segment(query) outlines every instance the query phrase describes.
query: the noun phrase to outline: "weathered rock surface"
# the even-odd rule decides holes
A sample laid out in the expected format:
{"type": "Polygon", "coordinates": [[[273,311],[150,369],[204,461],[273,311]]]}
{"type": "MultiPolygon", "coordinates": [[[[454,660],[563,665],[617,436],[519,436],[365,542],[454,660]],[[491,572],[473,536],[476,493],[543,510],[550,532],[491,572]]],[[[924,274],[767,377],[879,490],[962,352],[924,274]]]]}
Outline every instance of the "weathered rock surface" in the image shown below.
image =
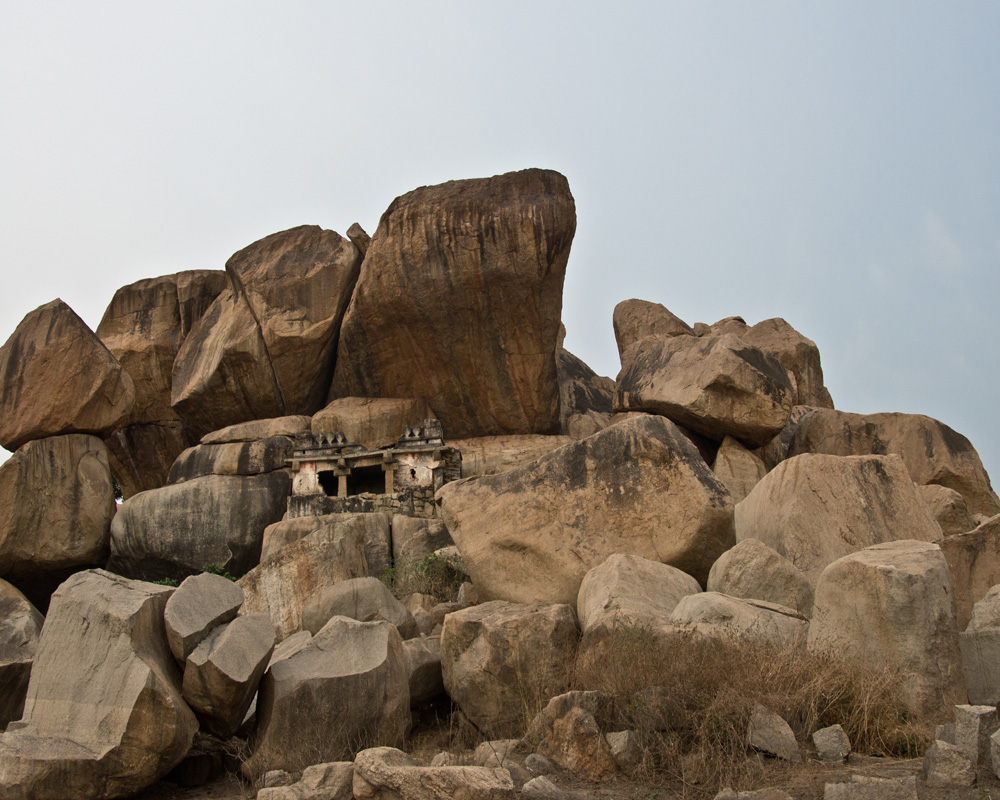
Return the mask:
{"type": "Polygon", "coordinates": [[[264,788],[257,793],[256,800],[354,800],[353,788],[354,766],[353,762],[331,762],[309,766],[303,770],[300,780],[283,785],[264,788]]]}
{"type": "Polygon", "coordinates": [[[574,707],[565,714],[553,721],[552,729],[538,747],[538,752],[560,766],[593,781],[601,781],[617,775],[620,771],[616,760],[592,713],[579,707],[574,707]]]}
{"type": "Polygon", "coordinates": [[[385,622],[362,623],[344,618],[334,618],[299,651],[271,665],[261,683],[257,703],[256,749],[242,770],[249,775],[259,775],[270,769],[298,770],[310,764],[350,757],[365,742],[375,741],[397,745],[402,743],[410,724],[408,681],[402,642],[394,626],[385,622]]]}
{"type": "Polygon", "coordinates": [[[383,620],[395,626],[404,640],[418,635],[417,627],[412,615],[392,594],[383,582],[374,577],[357,577],[320,588],[307,602],[302,609],[302,627],[316,634],[332,617],[341,616],[363,622],[383,620]]]}
{"type": "Polygon", "coordinates": [[[0,580],[0,731],[10,722],[21,718],[29,678],[43,621],[43,617],[21,592],[5,581],[0,580]]]}
{"type": "Polygon", "coordinates": [[[712,326],[712,332],[736,335],[751,345],[778,359],[793,376],[796,390],[794,404],[833,409],[833,402],[824,384],[819,351],[815,343],[798,332],[785,319],[775,318],[765,320],[751,327],[741,319],[731,317],[712,326]]]}
{"type": "Polygon", "coordinates": [[[798,568],[772,548],[757,539],[744,539],[720,556],[710,570],[706,590],[740,598],[762,600],[793,608],[806,617],[811,616],[814,594],[813,587],[798,568]]]}
{"type": "Polygon", "coordinates": [[[297,433],[310,430],[312,417],[307,415],[287,415],[280,417],[253,420],[224,427],[206,434],[200,438],[200,444],[222,444],[236,442],[252,442],[271,438],[277,436],[285,436],[294,438],[297,433]]]}
{"type": "Polygon", "coordinates": [[[358,275],[361,255],[353,244],[336,233],[313,226],[301,226],[263,238],[231,256],[225,267],[232,286],[221,293],[193,328],[179,350],[173,366],[171,403],[189,427],[201,434],[237,422],[291,414],[310,414],[321,408],[330,377],[340,323],[358,275]]]}
{"type": "Polygon", "coordinates": [[[900,539],[913,539],[930,542],[940,538],[940,529],[897,456],[859,456],[851,457],[805,454],[784,461],[762,479],[746,499],[737,505],[735,515],[736,538],[741,541],[750,538],[758,539],[789,560],[814,584],[825,566],[843,556],[868,546],[900,539]]]}
{"type": "Polygon", "coordinates": [[[813,617],[809,630],[808,643],[810,650],[835,653],[840,657],[877,669],[889,669],[902,675],[901,698],[910,712],[930,722],[949,722],[953,706],[965,703],[967,698],[956,627],[952,584],[943,553],[937,545],[918,541],[896,541],[873,546],[837,560],[824,570],[817,584],[813,617]]]}
{"type": "Polygon", "coordinates": [[[859,775],[853,775],[850,782],[825,783],[823,800],[918,800],[916,776],[912,775],[898,778],[884,778],[859,775]]]}
{"type": "Polygon", "coordinates": [[[985,596],[974,605],[970,621],[964,631],[960,630],[959,637],[963,667],[970,703],[996,706],[1000,701],[1000,586],[994,586],[985,596]]]}
{"type": "Polygon", "coordinates": [[[829,763],[843,763],[851,752],[851,745],[849,739],[841,725],[836,724],[815,731],[812,736],[812,740],[815,746],[820,760],[829,763]]]}
{"type": "Polygon", "coordinates": [[[955,707],[954,739],[953,743],[961,749],[974,765],[991,766],[990,737],[1000,728],[997,707],[993,705],[960,705],[955,707]]]}
{"type": "MultiPolygon", "coordinates": [[[[333,521],[327,517],[307,518],[320,522],[307,535],[271,552],[238,581],[245,595],[244,613],[268,613],[281,639],[303,629],[302,612],[307,603],[324,588],[338,582],[367,576],[364,546],[366,525],[360,515],[342,515],[349,519],[333,521]]],[[[274,524],[286,527],[299,519],[274,524]]]]}
{"type": "Polygon", "coordinates": [[[550,453],[529,464],[504,473],[448,483],[436,494],[441,513],[461,553],[470,576],[483,598],[502,598],[517,602],[558,602],[574,604],[583,576],[615,553],[626,553],[668,563],[703,582],[714,560],[733,544],[731,497],[690,443],[671,422],[661,417],[642,415],[615,424],[593,436],[550,453]]]}
{"type": "Polygon", "coordinates": [[[974,604],[986,596],[992,587],[1000,583],[1000,514],[988,520],[967,533],[947,536],[940,540],[939,544],[946,557],[955,592],[957,624],[959,630],[964,630],[970,621],[974,604]]]}
{"type": "Polygon", "coordinates": [[[121,504],[111,526],[111,557],[108,567],[121,574],[153,580],[165,577],[183,578],[200,571],[207,565],[216,565],[237,576],[244,574],[258,563],[264,527],[282,518],[290,488],[290,478],[284,471],[255,476],[206,476],[134,495],[121,504]]]}
{"type": "Polygon", "coordinates": [[[164,623],[168,645],[176,660],[183,666],[187,658],[214,628],[235,618],[244,600],[240,587],[223,576],[210,573],[203,573],[186,578],[167,600],[164,611],[164,623]]]}
{"type": "Polygon", "coordinates": [[[802,760],[794,734],[786,721],[777,713],[758,703],[753,706],[749,725],[748,744],[754,749],[790,762],[798,762],[802,760]]]}
{"type": "Polygon", "coordinates": [[[96,334],[133,380],[136,401],[120,426],[106,441],[111,452],[116,476],[125,496],[164,485],[170,466],[178,454],[195,440],[170,405],[172,367],[179,348],[194,323],[229,284],[225,272],[218,270],[194,270],[139,281],[117,290],[96,330],[96,334]]]}
{"type": "Polygon", "coordinates": [[[618,303],[613,312],[613,327],[621,362],[624,364],[626,351],[636,343],[649,338],[664,338],[682,335],[694,335],[694,330],[686,323],[660,304],[638,299],[629,299],[618,303]]]}
{"type": "Polygon", "coordinates": [[[659,339],[646,339],[628,351],[617,379],[614,405],[615,411],[640,411],[659,414],[718,442],[728,435],[753,446],[763,445],[786,425],[793,405],[794,390],[789,373],[778,360],[736,337],[727,335],[682,336],[659,339]]]}
{"type": "Polygon", "coordinates": [[[55,593],[41,635],[29,685],[22,723],[0,736],[0,796],[14,800],[50,800],[111,798],[131,795],[165,775],[186,753],[197,729],[196,719],[179,694],[179,674],[168,649],[163,626],[163,608],[172,590],[129,580],[98,569],[72,575],[55,593]]]}
{"type": "Polygon", "coordinates": [[[246,476],[262,474],[287,468],[285,461],[291,457],[294,447],[293,439],[286,436],[275,436],[251,442],[199,445],[185,449],[177,458],[169,470],[168,483],[173,484],[210,475],[233,475],[246,476]]]}
{"type": "Polygon", "coordinates": [[[599,376],[582,360],[560,347],[558,351],[557,370],[560,392],[560,429],[562,433],[576,439],[581,439],[602,429],[610,423],[614,383],[612,379],[599,376]]]}
{"type": "Polygon", "coordinates": [[[259,681],[268,665],[276,640],[274,627],[266,613],[239,617],[214,629],[189,656],[184,667],[182,690],[182,697],[198,715],[203,726],[221,739],[228,739],[237,732],[256,693],[259,681]]]}
{"type": "Polygon", "coordinates": [[[918,486],[919,493],[927,504],[932,515],[941,527],[944,537],[968,532],[976,528],[978,524],[974,521],[963,496],[953,489],[937,484],[928,484],[918,486]]]}
{"type": "Polygon", "coordinates": [[[912,480],[918,484],[939,484],[955,490],[964,497],[971,513],[991,516],[1000,513],[1000,502],[993,490],[978,455],[968,439],[937,420],[923,415],[892,413],[861,415],[825,409],[810,409],[808,413],[802,414],[789,432],[781,434],[789,439],[788,457],[803,453],[821,453],[833,455],[897,454],[901,457],[912,480]]]}
{"type": "Polygon", "coordinates": [[[312,430],[313,434],[336,432],[343,432],[349,442],[360,444],[369,449],[376,449],[396,444],[406,426],[423,425],[425,420],[437,417],[435,413],[423,398],[347,397],[335,399],[312,416],[312,430]]]}
{"type": "Polygon", "coordinates": [[[530,435],[513,435],[511,436],[492,436],[450,440],[448,444],[458,449],[462,454],[462,477],[470,477],[498,474],[527,464],[546,454],[574,441],[573,437],[568,436],[530,435]]]}
{"type": "Polygon", "coordinates": [[[530,717],[551,698],[567,690],[577,647],[577,624],[572,608],[567,605],[534,606],[494,600],[446,615],[441,636],[441,662],[446,691],[467,717],[488,736],[501,736],[523,725],[526,711],[530,717]]]}
{"type": "Polygon", "coordinates": [[[397,566],[410,562],[416,562],[442,548],[455,545],[445,523],[440,520],[395,515],[392,519],[391,526],[393,554],[393,561],[397,566]]]}
{"type": "Polygon", "coordinates": [[[923,774],[927,788],[942,788],[964,786],[972,786],[976,781],[976,765],[958,746],[942,741],[936,741],[925,753],[923,764],[923,774]]]}
{"type": "Polygon", "coordinates": [[[362,800],[435,800],[441,798],[461,798],[465,800],[504,800],[515,797],[514,784],[507,769],[472,766],[424,766],[400,750],[390,747],[376,747],[359,752],[354,763],[353,797],[362,800]]]}
{"type": "Polygon", "coordinates": [[[704,592],[686,596],[680,600],[671,615],[669,622],[692,629],[701,635],[709,638],[740,639],[763,645],[792,650],[805,647],[809,621],[792,608],[758,600],[748,600],[732,597],[714,592],[704,592]]]}
{"type": "Polygon", "coordinates": [[[0,466],[0,576],[17,585],[37,604],[45,600],[58,583],[77,569],[104,564],[109,551],[110,524],[115,512],[113,485],[105,445],[95,436],[71,434],[27,442],[0,466]]]}
{"type": "Polygon", "coordinates": [[[392,564],[391,531],[391,522],[389,516],[380,512],[372,513],[359,513],[348,512],[315,516],[284,519],[266,528],[262,548],[262,561],[267,559],[283,547],[327,525],[350,522],[363,530],[365,560],[369,575],[378,576],[384,573],[392,564]]]}
{"type": "Polygon", "coordinates": [[[330,397],[423,397],[438,414],[448,438],[509,434],[554,433],[559,431],[559,389],[555,365],[563,279],[576,222],[574,203],[566,179],[555,172],[533,169],[477,180],[454,181],[413,191],[396,199],[383,215],[369,247],[351,303],[344,320],[330,397]]]}
{"type": "Polygon", "coordinates": [[[133,381],[117,360],[77,314],[58,298],[27,314],[0,350],[0,445],[12,452],[31,440],[72,433],[107,434],[125,419],[136,399],[133,381]]]}
{"type": "Polygon", "coordinates": [[[752,452],[748,450],[735,439],[729,436],[723,439],[712,466],[713,471],[731,493],[735,504],[741,502],[767,473],[767,469],[762,460],[752,452]]]}

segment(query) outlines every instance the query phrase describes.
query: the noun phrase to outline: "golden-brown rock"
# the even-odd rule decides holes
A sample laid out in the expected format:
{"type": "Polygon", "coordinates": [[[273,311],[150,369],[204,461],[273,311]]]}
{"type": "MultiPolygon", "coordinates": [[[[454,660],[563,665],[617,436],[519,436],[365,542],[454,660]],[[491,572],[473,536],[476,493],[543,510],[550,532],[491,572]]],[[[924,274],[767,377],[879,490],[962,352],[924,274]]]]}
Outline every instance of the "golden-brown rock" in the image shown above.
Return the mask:
{"type": "Polygon", "coordinates": [[[372,450],[394,445],[402,434],[405,426],[423,425],[425,420],[436,416],[425,400],[418,398],[378,398],[344,397],[333,401],[312,416],[312,433],[344,432],[348,442],[360,444],[372,450]]]}

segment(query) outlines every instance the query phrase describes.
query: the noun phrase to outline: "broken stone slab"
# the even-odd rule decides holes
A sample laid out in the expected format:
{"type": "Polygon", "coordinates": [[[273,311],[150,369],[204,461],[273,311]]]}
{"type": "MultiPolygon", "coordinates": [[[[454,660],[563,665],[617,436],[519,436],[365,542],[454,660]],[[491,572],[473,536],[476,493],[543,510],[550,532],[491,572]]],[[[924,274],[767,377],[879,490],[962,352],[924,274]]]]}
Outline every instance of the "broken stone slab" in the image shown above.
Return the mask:
{"type": "Polygon", "coordinates": [[[340,760],[353,755],[364,743],[374,741],[401,745],[411,724],[407,669],[401,639],[395,626],[383,621],[364,623],[336,616],[295,653],[272,664],[261,681],[257,703],[257,720],[254,751],[241,770],[250,778],[272,769],[298,770],[313,763],[340,760]]]}
{"type": "Polygon", "coordinates": [[[73,433],[82,433],[105,436],[125,419],[135,402],[135,390],[132,379],[117,360],[77,314],[61,300],[57,299],[28,313],[0,349],[0,445],[13,452],[29,441],[73,433]]]}
{"type": "Polygon", "coordinates": [[[916,776],[911,775],[899,778],[885,778],[862,776],[852,776],[851,782],[833,783],[825,783],[823,800],[918,800],[916,776]]]}
{"type": "Polygon", "coordinates": [[[29,679],[44,618],[24,595],[9,583],[0,579],[0,730],[4,729],[9,722],[21,719],[29,679]]]}
{"type": "Polygon", "coordinates": [[[354,764],[349,762],[334,762],[312,765],[304,769],[299,780],[280,786],[267,787],[259,791],[256,796],[257,800],[354,800],[353,788],[354,764]]]}
{"type": "Polygon", "coordinates": [[[394,797],[403,800],[437,800],[441,798],[462,798],[466,800],[498,800],[515,797],[514,783],[506,769],[471,766],[452,766],[432,767],[424,766],[400,750],[390,747],[376,747],[361,751],[355,759],[353,789],[356,800],[389,800],[394,797]]]}
{"type": "Polygon", "coordinates": [[[936,741],[925,753],[922,770],[927,788],[965,787],[973,785],[977,779],[975,763],[961,747],[942,741],[936,741]]]}
{"type": "Polygon", "coordinates": [[[991,766],[990,738],[1000,727],[1000,721],[996,705],[957,705],[955,709],[954,737],[951,743],[960,748],[971,761],[974,766],[991,766]]]}
{"type": "Polygon", "coordinates": [[[307,601],[302,610],[302,628],[316,634],[332,617],[341,616],[364,622],[383,620],[395,626],[404,640],[420,634],[411,613],[392,594],[383,582],[373,577],[361,577],[342,581],[322,588],[307,601]]]}
{"type": "Polygon", "coordinates": [[[801,755],[794,734],[786,721],[778,714],[759,703],[755,703],[751,715],[747,737],[750,748],[796,764],[801,761],[801,755]]]}
{"type": "Polygon", "coordinates": [[[74,574],[54,593],[36,653],[22,719],[15,729],[0,735],[0,796],[14,800],[92,800],[130,796],[158,780],[180,762],[190,747],[197,728],[195,716],[180,697],[180,675],[168,647],[163,622],[164,606],[173,589],[126,579],[99,569],[74,574]]]}
{"type": "Polygon", "coordinates": [[[851,745],[847,734],[839,724],[816,730],[812,735],[812,740],[820,760],[829,763],[841,763],[845,761],[851,752],[851,745]]]}
{"type": "Polygon", "coordinates": [[[711,568],[705,589],[739,598],[761,600],[793,608],[807,618],[812,614],[814,589],[805,576],[795,565],[772,548],[757,539],[748,538],[740,541],[732,548],[721,555],[711,568]]]}
{"type": "Polygon", "coordinates": [[[164,612],[164,622],[168,644],[176,660],[183,666],[188,657],[214,628],[235,618],[244,600],[243,592],[239,586],[223,576],[206,572],[186,578],[167,601],[164,612]]]}
{"type": "Polygon", "coordinates": [[[269,662],[276,640],[274,627],[267,614],[256,614],[237,618],[216,628],[190,655],[185,663],[181,694],[198,716],[203,726],[221,739],[228,739],[238,731],[257,690],[258,684],[269,662]]]}
{"type": "Polygon", "coordinates": [[[566,691],[577,649],[577,623],[571,607],[563,604],[538,606],[492,601],[448,614],[445,618],[441,639],[441,658],[444,683],[447,693],[474,725],[489,736],[503,736],[524,726],[526,713],[532,717],[549,699],[566,691]]]}
{"type": "Polygon", "coordinates": [[[618,763],[593,714],[581,707],[573,707],[565,715],[553,720],[551,730],[538,746],[537,751],[559,766],[592,781],[608,780],[620,774],[618,763]]]}

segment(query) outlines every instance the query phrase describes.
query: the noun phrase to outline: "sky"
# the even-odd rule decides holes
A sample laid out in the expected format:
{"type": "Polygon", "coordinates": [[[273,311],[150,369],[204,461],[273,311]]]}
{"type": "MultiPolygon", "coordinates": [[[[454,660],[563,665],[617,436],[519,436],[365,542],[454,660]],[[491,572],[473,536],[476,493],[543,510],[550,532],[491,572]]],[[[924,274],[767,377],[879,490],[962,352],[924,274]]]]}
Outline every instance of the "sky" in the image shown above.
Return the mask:
{"type": "Polygon", "coordinates": [[[741,314],[748,323],[781,316],[819,345],[827,384],[838,409],[861,413],[896,411],[929,414],[970,437],[989,471],[1000,480],[1000,432],[993,415],[1000,384],[1000,317],[995,313],[1000,277],[1000,4],[993,2],[714,2],[380,2],[101,2],[0,1],[0,343],[36,307],[60,296],[94,329],[118,286],[185,269],[222,268],[229,255],[265,235],[305,223],[344,232],[356,220],[370,233],[393,198],[419,186],[539,166],[568,177],[579,217],[562,297],[567,349],[612,378],[620,367],[612,326],[613,307],[631,296],[661,303],[690,324],[741,314]]]}

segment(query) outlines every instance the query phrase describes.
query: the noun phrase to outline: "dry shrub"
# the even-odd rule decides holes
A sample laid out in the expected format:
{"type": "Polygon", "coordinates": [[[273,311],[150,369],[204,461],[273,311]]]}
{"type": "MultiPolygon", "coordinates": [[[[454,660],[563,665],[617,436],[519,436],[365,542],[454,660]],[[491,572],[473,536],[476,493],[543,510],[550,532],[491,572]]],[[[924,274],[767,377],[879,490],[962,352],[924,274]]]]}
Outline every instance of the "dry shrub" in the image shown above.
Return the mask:
{"type": "Polygon", "coordinates": [[[910,757],[917,755],[929,737],[909,718],[898,698],[900,683],[897,671],[875,670],[840,661],[831,655],[791,651],[735,638],[709,639],[688,631],[656,632],[645,626],[620,623],[605,647],[583,649],[575,674],[575,688],[599,690],[615,696],[617,724],[637,730],[643,743],[644,758],[637,777],[647,780],[665,779],[682,781],[684,785],[707,793],[725,785],[747,789],[759,781],[762,765],[747,749],[747,734],[752,708],[758,702],[784,716],[801,742],[819,728],[840,723],[850,739],[855,752],[910,757]]]}
{"type": "Polygon", "coordinates": [[[416,592],[433,596],[443,602],[449,602],[454,600],[462,583],[468,579],[461,559],[456,556],[444,556],[433,553],[418,560],[402,561],[387,570],[379,577],[399,600],[403,600],[416,592]]]}

